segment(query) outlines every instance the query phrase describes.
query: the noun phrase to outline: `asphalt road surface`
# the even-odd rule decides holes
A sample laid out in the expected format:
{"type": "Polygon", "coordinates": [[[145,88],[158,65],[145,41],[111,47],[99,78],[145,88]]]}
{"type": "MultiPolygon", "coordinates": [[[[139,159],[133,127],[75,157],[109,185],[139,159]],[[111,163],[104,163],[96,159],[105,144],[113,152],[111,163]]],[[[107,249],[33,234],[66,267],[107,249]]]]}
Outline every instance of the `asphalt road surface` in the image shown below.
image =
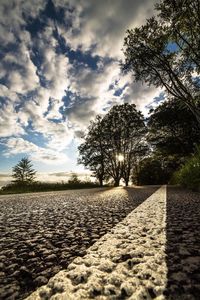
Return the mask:
{"type": "Polygon", "coordinates": [[[157,190],[157,187],[131,188],[120,188],[108,188],[84,190],[40,193],[34,194],[12,195],[0,196],[0,299],[23,299],[38,287],[47,283],[49,278],[61,270],[66,268],[76,256],[85,256],[86,250],[102,236],[111,230],[116,224],[122,220],[133,210],[157,190]]]}
{"type": "MultiPolygon", "coordinates": [[[[138,206],[120,222],[108,233],[101,238],[91,247],[87,251],[86,255],[73,260],[65,270],[61,271],[49,280],[47,284],[39,288],[26,299],[28,300],[42,300],[46,299],[71,300],[93,299],[100,300],[121,300],[125,299],[134,300],[149,300],[153,299],[160,300],[200,300],[200,194],[181,189],[163,186],[138,206]]],[[[130,189],[131,193],[135,194],[134,190],[130,189]]]]}
{"type": "Polygon", "coordinates": [[[200,300],[200,193],[191,192],[187,190],[170,187],[167,190],[166,217],[166,250],[167,278],[167,285],[165,294],[167,299],[184,300],[200,300]]]}

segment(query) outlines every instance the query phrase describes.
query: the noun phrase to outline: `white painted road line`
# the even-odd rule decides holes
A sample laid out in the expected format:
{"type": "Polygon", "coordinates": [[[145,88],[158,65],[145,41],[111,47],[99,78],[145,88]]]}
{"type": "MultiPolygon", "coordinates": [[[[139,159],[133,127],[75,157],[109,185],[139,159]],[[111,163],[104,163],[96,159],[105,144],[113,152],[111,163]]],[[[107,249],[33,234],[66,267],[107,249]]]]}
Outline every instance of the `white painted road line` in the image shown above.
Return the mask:
{"type": "Polygon", "coordinates": [[[152,195],[127,216],[125,219],[112,229],[110,233],[106,234],[87,250],[87,254],[83,257],[78,257],[69,265],[67,269],[60,272],[49,280],[48,284],[43,286],[26,298],[28,300],[50,299],[52,300],[61,299],[69,300],[96,299],[130,299],[135,300],[144,299],[165,299],[163,292],[167,283],[167,271],[165,255],[166,237],[166,186],[163,186],[152,195]]]}

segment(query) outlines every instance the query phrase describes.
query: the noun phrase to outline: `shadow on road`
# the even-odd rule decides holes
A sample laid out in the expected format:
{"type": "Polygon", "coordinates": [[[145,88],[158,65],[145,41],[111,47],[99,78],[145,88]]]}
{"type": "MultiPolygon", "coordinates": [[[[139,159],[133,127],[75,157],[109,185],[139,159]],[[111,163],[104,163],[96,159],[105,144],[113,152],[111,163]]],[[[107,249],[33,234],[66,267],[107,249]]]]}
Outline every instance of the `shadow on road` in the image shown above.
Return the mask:
{"type": "MultiPolygon", "coordinates": [[[[123,187],[123,190],[126,191],[127,194],[130,201],[136,202],[137,200],[138,205],[140,204],[149,197],[158,189],[161,187],[159,186],[145,186],[133,187],[129,186],[131,187],[123,187]]],[[[137,206],[136,204],[135,209],[137,206]]]]}
{"type": "Polygon", "coordinates": [[[167,241],[166,250],[167,258],[168,278],[167,287],[165,294],[167,299],[186,300],[200,299],[200,194],[173,187],[168,187],[167,194],[167,204],[166,235],[167,241]]]}

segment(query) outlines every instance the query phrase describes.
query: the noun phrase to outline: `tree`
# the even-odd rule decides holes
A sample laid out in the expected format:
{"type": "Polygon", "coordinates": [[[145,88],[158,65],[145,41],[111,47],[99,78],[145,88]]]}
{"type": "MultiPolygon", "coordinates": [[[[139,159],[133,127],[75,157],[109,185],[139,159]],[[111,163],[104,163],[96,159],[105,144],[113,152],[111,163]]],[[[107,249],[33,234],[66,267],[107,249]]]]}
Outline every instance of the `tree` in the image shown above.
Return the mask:
{"type": "Polygon", "coordinates": [[[91,122],[87,133],[85,137],[85,141],[78,147],[79,153],[79,157],[78,162],[79,164],[83,164],[84,166],[92,171],[94,175],[99,181],[100,186],[103,186],[103,180],[104,180],[106,176],[105,171],[105,151],[104,146],[105,148],[104,142],[103,135],[104,137],[103,126],[102,117],[98,115],[97,115],[95,120],[91,122]]]}
{"type": "Polygon", "coordinates": [[[154,175],[155,183],[159,183],[159,178],[163,178],[165,182],[169,181],[172,175],[187,159],[187,157],[194,153],[196,147],[200,142],[200,132],[197,120],[196,120],[188,107],[179,105],[178,101],[172,99],[161,104],[155,109],[150,112],[151,113],[147,123],[148,127],[148,140],[151,145],[152,153],[148,160],[143,162],[143,169],[140,168],[139,177],[142,178],[143,183],[148,180],[146,175],[149,169],[150,174],[155,174],[155,166],[158,166],[158,174],[161,174],[158,179],[156,174],[154,175]],[[159,172],[159,163],[161,167],[159,172]]]}
{"type": "Polygon", "coordinates": [[[181,107],[177,101],[173,99],[170,101],[166,101],[160,105],[154,110],[151,111],[151,114],[148,120],[148,126],[149,130],[148,139],[151,144],[156,151],[160,152],[163,156],[174,155],[178,156],[180,159],[188,156],[195,152],[195,145],[200,143],[200,132],[197,121],[194,117],[191,111],[186,107],[181,107]]]}
{"type": "Polygon", "coordinates": [[[114,178],[114,185],[118,186],[121,178],[123,178],[127,186],[128,184],[132,168],[137,156],[138,157],[144,153],[146,128],[144,122],[142,114],[136,110],[135,105],[126,104],[122,105],[116,105],[102,118],[98,115],[95,121],[91,122],[87,135],[85,136],[85,140],[79,147],[79,151],[80,157],[78,161],[83,164],[88,168],[93,171],[94,174],[99,180],[101,186],[104,179],[110,177],[114,178]]]}
{"type": "Polygon", "coordinates": [[[25,157],[21,159],[17,165],[13,167],[13,172],[12,177],[15,179],[14,182],[19,183],[28,184],[26,183],[31,183],[34,181],[36,172],[32,167],[31,161],[30,161],[28,157],[25,157]]]}
{"type": "Polygon", "coordinates": [[[160,160],[153,156],[151,157],[146,158],[140,162],[140,166],[139,170],[137,174],[133,173],[133,181],[136,181],[136,183],[142,185],[157,184],[161,184],[166,183],[165,173],[162,167],[162,164],[160,160]]]}
{"type": "Polygon", "coordinates": [[[200,68],[200,54],[199,50],[200,40],[200,35],[199,31],[200,23],[200,11],[199,0],[162,0],[156,7],[158,15],[147,20],[145,25],[128,31],[124,41],[124,49],[125,61],[123,67],[125,71],[132,71],[136,81],[141,81],[157,87],[164,87],[167,94],[177,100],[181,100],[184,105],[188,106],[196,118],[200,127],[200,106],[199,108],[200,96],[199,92],[200,84],[199,76],[200,68]]]}
{"type": "Polygon", "coordinates": [[[79,179],[77,174],[76,173],[72,173],[68,181],[69,184],[76,184],[74,185],[79,184],[81,183],[81,180],[79,179]]]}
{"type": "Polygon", "coordinates": [[[145,152],[147,147],[145,143],[145,139],[146,129],[143,117],[141,113],[136,110],[136,106],[133,104],[129,104],[125,103],[127,104],[113,106],[113,107],[105,116],[103,120],[105,129],[104,133],[105,137],[105,140],[107,144],[106,149],[106,157],[107,161],[106,166],[106,173],[110,175],[114,180],[116,186],[118,186],[121,178],[123,178],[125,182],[126,186],[128,186],[132,168],[136,163],[138,157],[143,156],[145,152]],[[119,154],[123,158],[120,162],[119,154]]]}

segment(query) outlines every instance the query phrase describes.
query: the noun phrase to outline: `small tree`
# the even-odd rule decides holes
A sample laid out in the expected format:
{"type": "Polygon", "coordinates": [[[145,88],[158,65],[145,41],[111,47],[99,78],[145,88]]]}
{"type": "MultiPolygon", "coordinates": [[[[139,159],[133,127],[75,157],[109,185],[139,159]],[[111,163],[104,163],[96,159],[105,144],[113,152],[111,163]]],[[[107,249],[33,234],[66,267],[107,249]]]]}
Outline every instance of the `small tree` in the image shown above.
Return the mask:
{"type": "Polygon", "coordinates": [[[72,173],[69,180],[68,181],[69,184],[80,184],[81,182],[81,180],[79,179],[77,174],[76,173],[72,173]]]}
{"type": "Polygon", "coordinates": [[[28,157],[25,157],[21,159],[17,165],[12,168],[13,172],[12,177],[14,178],[14,182],[19,183],[24,183],[22,184],[29,183],[30,183],[34,181],[36,172],[32,167],[31,161],[30,161],[28,157]]]}

